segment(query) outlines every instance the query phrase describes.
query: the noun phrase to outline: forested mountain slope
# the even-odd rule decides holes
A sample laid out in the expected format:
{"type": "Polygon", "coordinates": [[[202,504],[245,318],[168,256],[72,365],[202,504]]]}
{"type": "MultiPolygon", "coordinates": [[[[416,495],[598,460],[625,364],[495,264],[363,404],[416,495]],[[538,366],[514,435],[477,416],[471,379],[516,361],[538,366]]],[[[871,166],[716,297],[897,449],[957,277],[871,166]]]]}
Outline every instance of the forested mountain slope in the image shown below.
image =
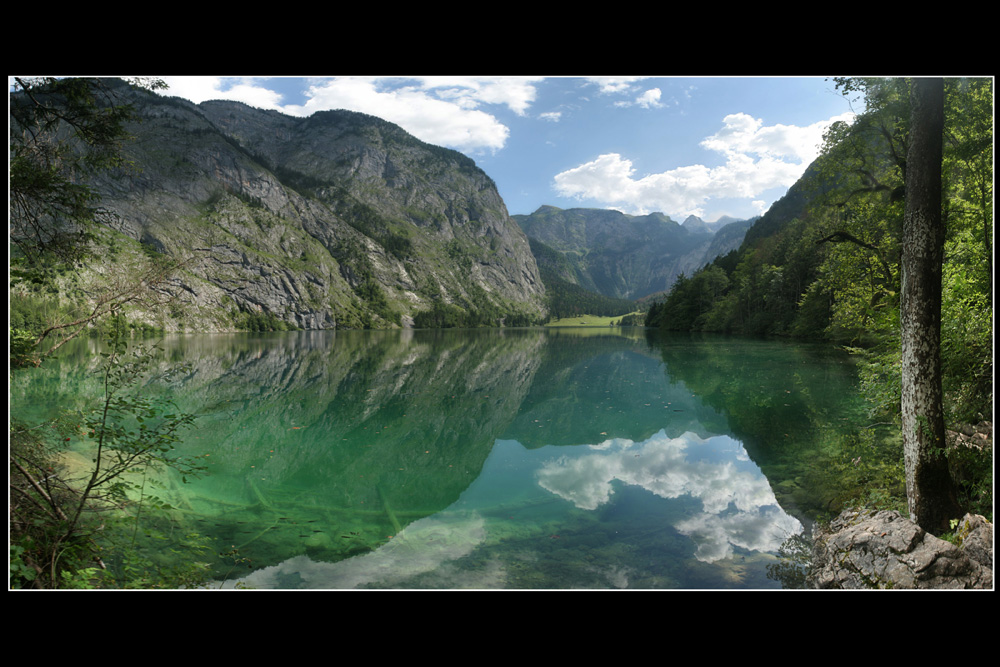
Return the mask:
{"type": "MultiPolygon", "coordinates": [[[[871,360],[866,377],[872,396],[889,409],[898,399],[898,360],[902,233],[909,110],[905,79],[870,83],[868,110],[851,125],[837,124],[829,131],[824,151],[789,192],[749,229],[741,247],[677,283],[666,299],[651,309],[646,324],[667,329],[824,338],[868,348],[871,360]]],[[[993,245],[992,82],[989,78],[947,81],[945,116],[944,194],[943,211],[946,228],[942,317],[943,361],[951,409],[968,419],[992,412],[992,251],[993,245]]]]}

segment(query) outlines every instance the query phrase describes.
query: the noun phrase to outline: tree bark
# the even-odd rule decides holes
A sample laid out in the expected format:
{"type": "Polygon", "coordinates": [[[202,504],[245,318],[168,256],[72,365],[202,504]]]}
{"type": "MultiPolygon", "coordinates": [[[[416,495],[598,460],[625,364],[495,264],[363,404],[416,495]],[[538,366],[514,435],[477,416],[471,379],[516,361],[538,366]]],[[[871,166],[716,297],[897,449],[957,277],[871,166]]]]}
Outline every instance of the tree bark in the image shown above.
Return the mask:
{"type": "Polygon", "coordinates": [[[911,519],[927,531],[938,534],[947,529],[949,520],[960,516],[945,454],[945,432],[940,352],[940,341],[944,228],[942,217],[943,79],[914,79],[911,91],[911,126],[907,165],[902,257],[901,321],[902,335],[902,423],[908,503],[911,519]]]}

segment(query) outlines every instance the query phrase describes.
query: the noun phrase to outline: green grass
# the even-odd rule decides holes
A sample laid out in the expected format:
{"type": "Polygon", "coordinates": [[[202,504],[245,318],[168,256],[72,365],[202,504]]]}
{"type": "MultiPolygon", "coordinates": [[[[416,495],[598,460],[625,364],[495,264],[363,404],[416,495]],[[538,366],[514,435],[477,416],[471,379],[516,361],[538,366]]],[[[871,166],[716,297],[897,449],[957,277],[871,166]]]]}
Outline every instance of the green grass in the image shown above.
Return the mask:
{"type": "Polygon", "coordinates": [[[625,315],[619,315],[610,317],[587,315],[578,316],[556,319],[549,322],[544,326],[553,327],[608,327],[621,319],[625,315]]]}

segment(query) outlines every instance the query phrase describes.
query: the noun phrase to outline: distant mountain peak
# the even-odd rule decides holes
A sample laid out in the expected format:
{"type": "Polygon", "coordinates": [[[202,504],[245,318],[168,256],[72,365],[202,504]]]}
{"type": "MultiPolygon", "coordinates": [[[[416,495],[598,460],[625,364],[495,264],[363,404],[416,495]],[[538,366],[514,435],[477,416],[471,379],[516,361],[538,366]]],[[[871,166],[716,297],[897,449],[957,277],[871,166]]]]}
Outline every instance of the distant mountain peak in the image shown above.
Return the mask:
{"type": "Polygon", "coordinates": [[[682,225],[687,231],[697,233],[712,233],[712,231],[704,220],[697,216],[693,215],[689,215],[683,222],[682,225]]]}
{"type": "Polygon", "coordinates": [[[648,219],[677,224],[670,216],[658,211],[657,212],[653,212],[644,217],[648,219]]]}

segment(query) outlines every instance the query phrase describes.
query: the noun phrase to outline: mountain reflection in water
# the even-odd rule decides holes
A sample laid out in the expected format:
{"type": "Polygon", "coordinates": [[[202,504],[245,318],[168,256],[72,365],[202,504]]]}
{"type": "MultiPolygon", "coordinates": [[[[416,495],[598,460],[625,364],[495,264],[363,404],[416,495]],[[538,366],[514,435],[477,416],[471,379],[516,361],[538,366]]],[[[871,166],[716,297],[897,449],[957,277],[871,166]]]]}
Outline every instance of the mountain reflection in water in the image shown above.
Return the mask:
{"type": "MultiPolygon", "coordinates": [[[[170,483],[177,526],[213,538],[219,552],[235,549],[253,562],[253,571],[237,574],[240,585],[266,588],[775,588],[766,571],[782,541],[808,527],[810,512],[827,501],[804,463],[861,419],[853,369],[845,357],[817,347],[724,338],[648,337],[640,330],[523,330],[503,330],[282,333],[272,335],[182,336],[166,339],[163,364],[188,363],[191,371],[170,385],[150,384],[143,391],[170,395],[182,409],[200,414],[182,452],[204,460],[209,473],[191,484],[170,483]]],[[[48,370],[11,378],[14,401],[83,401],[96,395],[92,377],[82,370],[93,351],[82,347],[48,370]]]]}

